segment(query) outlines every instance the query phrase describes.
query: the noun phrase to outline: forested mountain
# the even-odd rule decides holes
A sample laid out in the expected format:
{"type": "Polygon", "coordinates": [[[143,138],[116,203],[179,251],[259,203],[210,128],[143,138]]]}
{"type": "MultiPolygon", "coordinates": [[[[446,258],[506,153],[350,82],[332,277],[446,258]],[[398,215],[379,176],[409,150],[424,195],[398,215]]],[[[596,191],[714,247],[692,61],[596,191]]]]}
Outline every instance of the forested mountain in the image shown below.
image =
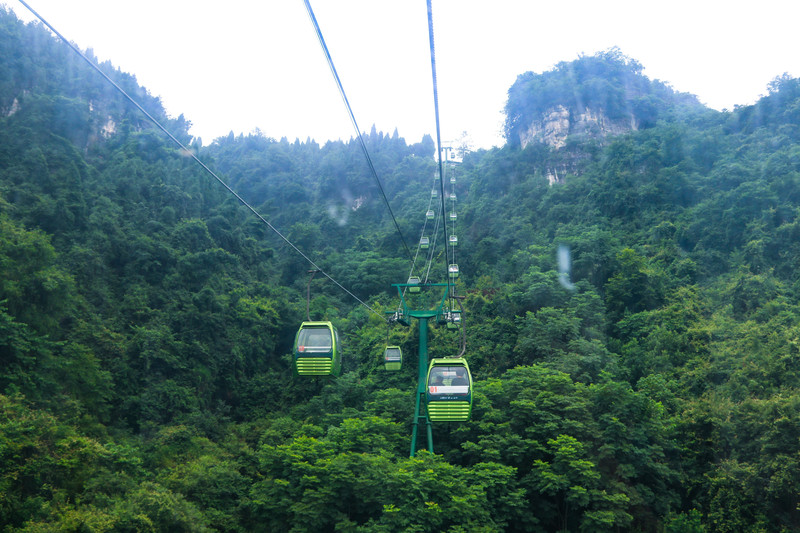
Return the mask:
{"type": "MultiPolygon", "coordinates": [[[[23,24],[11,13],[0,9],[0,529],[4,531],[519,531],[786,532],[800,530],[800,306],[800,80],[778,77],[758,104],[718,113],[643,77],[639,64],[613,51],[559,65],[552,73],[524,76],[509,90],[507,146],[467,154],[457,168],[460,288],[464,298],[467,355],[475,380],[475,401],[470,422],[434,425],[435,453],[408,458],[417,368],[388,373],[380,367],[386,342],[416,353],[416,328],[387,327],[380,314],[398,305],[394,287],[408,276],[408,259],[357,143],[274,140],[257,133],[224,137],[205,147],[190,143],[187,120],[167,117],[159,101],[108,62],[101,67],[332,277],[377,311],[375,315],[331,283],[317,278],[312,285],[310,315],[335,322],[345,347],[343,375],[333,380],[293,377],[290,352],[294,334],[306,314],[307,263],[154,129],[91,69],[40,26],[23,24]],[[572,131],[558,147],[532,137],[522,148],[516,120],[559,104],[570,114],[581,114],[580,102],[633,98],[631,109],[650,109],[635,128],[596,140],[572,131]],[[580,86],[564,86],[559,71],[589,72],[580,86]],[[569,168],[556,184],[547,179],[552,168],[569,168]],[[569,271],[559,267],[558,252],[571,258],[569,271]]],[[[437,166],[429,136],[414,144],[373,130],[364,138],[404,236],[418,239],[437,166]]],[[[429,343],[432,356],[454,355],[457,333],[434,326],[429,343]]]]}
{"type": "Polygon", "coordinates": [[[535,140],[562,147],[565,135],[580,136],[572,142],[585,142],[591,138],[651,127],[661,120],[668,120],[702,111],[703,107],[693,95],[675,92],[667,85],[657,80],[653,81],[642,74],[642,66],[636,61],[623,55],[618,48],[613,49],[590,56],[581,56],[575,61],[558,63],[552,70],[539,74],[528,72],[520,75],[510,89],[506,109],[505,135],[509,144],[525,146],[535,140]]]}

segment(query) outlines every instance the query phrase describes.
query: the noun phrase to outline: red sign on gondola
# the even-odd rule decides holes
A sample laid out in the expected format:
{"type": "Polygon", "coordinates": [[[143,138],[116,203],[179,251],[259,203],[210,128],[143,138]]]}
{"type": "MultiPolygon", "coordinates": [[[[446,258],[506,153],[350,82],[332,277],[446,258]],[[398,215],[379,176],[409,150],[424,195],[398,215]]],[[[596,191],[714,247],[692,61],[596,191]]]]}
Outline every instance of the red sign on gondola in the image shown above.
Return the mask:
{"type": "Polygon", "coordinates": [[[298,346],[298,352],[304,352],[305,350],[305,346],[298,346]]]}

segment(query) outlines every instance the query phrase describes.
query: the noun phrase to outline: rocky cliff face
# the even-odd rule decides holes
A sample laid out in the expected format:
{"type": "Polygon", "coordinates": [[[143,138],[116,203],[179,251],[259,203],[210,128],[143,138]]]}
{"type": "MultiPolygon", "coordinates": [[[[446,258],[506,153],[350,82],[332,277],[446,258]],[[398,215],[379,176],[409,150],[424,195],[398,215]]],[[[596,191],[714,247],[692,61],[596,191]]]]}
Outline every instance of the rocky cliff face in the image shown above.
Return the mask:
{"type": "Polygon", "coordinates": [[[522,148],[533,142],[541,142],[556,149],[565,147],[568,136],[577,135],[589,138],[603,138],[637,130],[639,126],[638,122],[632,115],[629,119],[615,120],[608,119],[602,111],[595,111],[586,107],[582,112],[575,112],[561,105],[557,105],[546,110],[539,118],[532,121],[528,128],[520,133],[520,144],[522,148]]]}

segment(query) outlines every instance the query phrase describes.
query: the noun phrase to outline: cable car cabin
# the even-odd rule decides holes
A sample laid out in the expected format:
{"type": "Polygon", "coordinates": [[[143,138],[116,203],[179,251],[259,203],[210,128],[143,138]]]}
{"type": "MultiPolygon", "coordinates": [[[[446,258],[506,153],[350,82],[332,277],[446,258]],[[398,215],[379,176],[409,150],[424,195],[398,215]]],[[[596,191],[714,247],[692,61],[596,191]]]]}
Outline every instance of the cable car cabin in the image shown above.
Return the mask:
{"type": "Polygon", "coordinates": [[[322,321],[318,322],[302,322],[295,339],[293,354],[294,369],[299,376],[310,376],[339,375],[341,370],[341,355],[337,330],[333,326],[331,322],[322,321]]]}
{"type": "Polygon", "coordinates": [[[461,324],[461,310],[453,310],[448,312],[446,316],[446,327],[449,329],[458,329],[461,324]]]}
{"type": "Polygon", "coordinates": [[[457,246],[458,242],[458,240],[457,236],[453,235],[452,234],[449,238],[449,242],[450,246],[457,246]]]}
{"type": "Polygon", "coordinates": [[[437,190],[436,189],[432,189],[431,193],[431,197],[433,198],[437,198],[438,196],[437,190]]]}
{"type": "Polygon", "coordinates": [[[430,245],[430,241],[429,237],[422,237],[419,244],[421,249],[428,249],[430,245]]]}
{"type": "Polygon", "coordinates": [[[390,371],[397,371],[401,369],[402,363],[402,352],[400,346],[387,346],[384,353],[384,360],[385,370],[390,371]]]}
{"type": "Polygon", "coordinates": [[[450,278],[453,279],[457,278],[459,275],[459,268],[457,264],[450,264],[448,267],[448,273],[450,278]]]}
{"type": "Polygon", "coordinates": [[[455,184],[456,183],[456,179],[454,175],[453,177],[450,178],[450,182],[451,184],[455,184]]]}
{"type": "Polygon", "coordinates": [[[461,314],[462,314],[460,310],[450,310],[445,308],[442,312],[436,315],[436,322],[438,325],[447,326],[448,329],[458,329],[461,325],[462,321],[461,314]]]}
{"type": "Polygon", "coordinates": [[[471,414],[472,400],[472,379],[466,359],[462,358],[435,358],[430,361],[427,379],[426,404],[428,418],[433,422],[461,422],[469,420],[471,414]]]}
{"type": "Polygon", "coordinates": [[[408,282],[406,282],[410,285],[415,285],[408,288],[409,292],[412,293],[418,293],[422,290],[421,289],[419,285],[421,282],[420,278],[415,276],[412,276],[408,278],[408,282]]]}
{"type": "Polygon", "coordinates": [[[457,213],[455,212],[450,212],[449,217],[449,218],[451,222],[455,222],[457,219],[457,213]]]}
{"type": "Polygon", "coordinates": [[[428,210],[426,213],[426,218],[430,220],[432,220],[435,218],[435,214],[433,210],[428,210]]]}
{"type": "Polygon", "coordinates": [[[451,201],[456,201],[457,198],[455,193],[451,193],[449,197],[451,201]]]}

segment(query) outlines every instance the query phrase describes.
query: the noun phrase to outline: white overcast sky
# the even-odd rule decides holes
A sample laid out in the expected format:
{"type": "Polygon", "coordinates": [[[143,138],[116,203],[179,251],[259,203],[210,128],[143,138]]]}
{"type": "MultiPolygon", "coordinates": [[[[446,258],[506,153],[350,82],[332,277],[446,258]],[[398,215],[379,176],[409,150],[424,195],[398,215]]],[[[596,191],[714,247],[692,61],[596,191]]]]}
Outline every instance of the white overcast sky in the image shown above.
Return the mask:
{"type": "MultiPolygon", "coordinates": [[[[676,90],[696,94],[703,103],[718,109],[750,104],[767,92],[767,83],[784,72],[800,77],[800,0],[721,1],[575,0],[433,0],[433,8],[442,139],[445,144],[466,131],[475,148],[502,145],[502,111],[510,85],[524,71],[544,72],[557,63],[616,46],[643,65],[647,76],[667,82],[676,90]]],[[[152,95],[159,96],[171,117],[182,113],[193,125],[191,132],[206,144],[227,133],[250,133],[257,128],[269,137],[307,140],[348,139],[355,135],[302,0],[136,0],[26,0],[47,21],[82,49],[92,48],[96,56],[136,76],[152,95]]],[[[409,143],[418,142],[425,133],[435,136],[426,0],[310,0],[362,132],[374,125],[387,134],[397,130],[409,143]]],[[[24,21],[33,17],[18,1],[4,1],[24,21]]]]}

